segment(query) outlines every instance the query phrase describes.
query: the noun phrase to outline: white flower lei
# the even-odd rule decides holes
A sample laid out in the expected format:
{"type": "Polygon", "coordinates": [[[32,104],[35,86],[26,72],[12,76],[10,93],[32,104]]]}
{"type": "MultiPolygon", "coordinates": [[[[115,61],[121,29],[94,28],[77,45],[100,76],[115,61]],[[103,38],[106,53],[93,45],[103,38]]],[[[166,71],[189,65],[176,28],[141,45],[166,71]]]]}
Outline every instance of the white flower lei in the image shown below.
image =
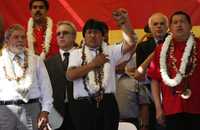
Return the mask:
{"type": "MultiPolygon", "coordinates": [[[[96,84],[95,79],[95,75],[94,71],[90,71],[88,74],[88,80],[90,81],[86,82],[89,84],[87,85],[89,90],[90,90],[90,92],[94,93],[98,91],[99,91],[100,87],[99,84],[96,84]]],[[[107,86],[108,80],[108,76],[110,69],[110,65],[108,62],[104,64],[104,69],[103,67],[104,74],[102,83],[102,87],[105,88],[107,86]]],[[[85,46],[86,62],[89,63],[94,59],[94,56],[92,56],[91,52],[87,46],[85,46]]],[[[104,54],[108,54],[107,44],[104,42],[103,41],[102,46],[103,52],[104,54]]]]}
{"type": "Polygon", "coordinates": [[[185,74],[186,68],[188,63],[188,59],[191,53],[193,45],[194,45],[195,41],[193,36],[192,33],[189,37],[188,41],[187,39],[186,47],[185,47],[183,55],[181,59],[181,63],[180,65],[179,72],[177,72],[176,76],[172,79],[169,77],[167,69],[167,63],[166,58],[167,60],[167,54],[170,43],[172,39],[172,35],[167,36],[164,43],[163,44],[160,55],[160,70],[162,79],[165,84],[171,87],[174,87],[178,85],[182,81],[183,77],[185,74]]]}
{"type": "MultiPolygon", "coordinates": [[[[22,79],[18,81],[17,80],[12,80],[6,79],[8,80],[4,82],[9,82],[13,84],[14,84],[16,90],[20,95],[23,101],[28,102],[28,98],[27,96],[29,95],[27,95],[32,84],[33,74],[35,70],[35,63],[33,63],[33,56],[30,55],[32,55],[29,50],[28,53],[28,66],[27,70],[25,74],[25,78],[22,79]]],[[[3,66],[5,67],[6,71],[10,78],[11,77],[15,77],[12,79],[15,79],[16,76],[18,76],[22,75],[23,71],[22,70],[17,73],[14,72],[14,69],[13,62],[8,53],[8,51],[6,48],[2,50],[2,55],[3,63],[1,64],[5,64],[3,66]]]]}
{"type": "MultiPolygon", "coordinates": [[[[42,56],[42,59],[45,59],[46,56],[49,51],[50,47],[51,40],[52,38],[52,34],[53,22],[51,18],[49,17],[47,17],[47,28],[45,32],[45,36],[44,43],[42,45],[43,50],[42,51],[40,55],[41,58],[42,56]]],[[[32,53],[35,53],[34,47],[35,39],[33,32],[34,22],[32,17],[31,17],[28,22],[27,38],[28,42],[28,47],[32,53]]]]}

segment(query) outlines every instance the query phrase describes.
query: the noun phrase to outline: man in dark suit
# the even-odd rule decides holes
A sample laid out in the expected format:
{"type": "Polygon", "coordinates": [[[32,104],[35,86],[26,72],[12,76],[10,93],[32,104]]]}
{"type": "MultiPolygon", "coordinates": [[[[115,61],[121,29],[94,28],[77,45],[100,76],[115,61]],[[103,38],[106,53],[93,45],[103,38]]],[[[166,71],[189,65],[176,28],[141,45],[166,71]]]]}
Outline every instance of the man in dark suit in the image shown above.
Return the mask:
{"type": "Polygon", "coordinates": [[[57,39],[57,43],[59,47],[59,53],[49,59],[45,61],[46,66],[49,74],[53,89],[54,106],[55,108],[58,112],[64,119],[64,120],[60,128],[56,129],[59,130],[74,130],[73,125],[70,114],[70,103],[73,99],[72,93],[73,86],[72,82],[68,81],[65,76],[65,73],[67,69],[68,63],[68,57],[71,51],[74,49],[77,44],[75,43],[76,35],[76,29],[74,25],[71,22],[67,21],[59,21],[57,25],[57,31],[56,29],[57,39]]]}
{"type": "MultiPolygon", "coordinates": [[[[163,43],[164,39],[167,34],[168,26],[168,20],[167,16],[166,16],[161,13],[154,13],[149,19],[148,24],[149,30],[151,33],[152,37],[148,37],[147,40],[143,41],[140,43],[138,45],[136,49],[136,62],[138,69],[138,71],[142,71],[139,73],[144,73],[144,74],[141,75],[145,75],[145,73],[145,71],[149,64],[151,60],[151,55],[155,48],[157,44],[162,43],[163,43]],[[143,68],[143,70],[140,70],[140,68],[143,68]],[[139,66],[143,65],[142,66],[142,67],[139,66]],[[144,65],[145,64],[147,65],[144,65]],[[146,67],[143,67],[144,66],[146,67]]],[[[149,107],[149,118],[150,116],[149,122],[150,120],[149,124],[140,124],[141,127],[149,127],[149,130],[164,130],[160,128],[161,126],[156,125],[155,110],[154,103],[152,102],[149,107]]],[[[150,89],[150,79],[146,78],[145,80],[139,82],[142,82],[140,83],[146,86],[150,89]]]]}

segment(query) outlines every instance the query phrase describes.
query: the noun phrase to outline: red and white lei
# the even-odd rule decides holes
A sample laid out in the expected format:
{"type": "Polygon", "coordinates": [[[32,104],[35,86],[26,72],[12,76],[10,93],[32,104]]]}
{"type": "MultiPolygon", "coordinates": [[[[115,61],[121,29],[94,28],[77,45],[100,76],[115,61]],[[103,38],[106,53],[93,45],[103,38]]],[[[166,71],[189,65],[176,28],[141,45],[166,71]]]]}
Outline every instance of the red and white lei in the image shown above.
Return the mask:
{"type": "Polygon", "coordinates": [[[171,87],[174,87],[180,84],[186,72],[186,68],[188,63],[189,55],[190,57],[193,46],[195,43],[195,41],[193,35],[191,34],[188,39],[186,45],[186,47],[185,47],[183,55],[181,59],[181,63],[179,69],[174,78],[170,78],[168,74],[167,65],[167,60],[166,62],[167,57],[167,53],[172,39],[172,35],[170,35],[167,37],[166,38],[161,49],[160,58],[160,70],[162,79],[165,84],[171,87]]]}
{"type": "MultiPolygon", "coordinates": [[[[47,17],[47,27],[45,32],[45,36],[44,43],[42,45],[43,50],[42,51],[40,55],[41,58],[42,56],[42,59],[45,59],[46,56],[49,51],[50,47],[51,40],[52,38],[52,34],[53,22],[51,18],[49,17],[47,17]]],[[[34,26],[34,23],[33,18],[30,18],[28,22],[27,38],[28,42],[28,46],[29,50],[33,53],[35,53],[34,47],[35,39],[33,30],[34,26]]]]}

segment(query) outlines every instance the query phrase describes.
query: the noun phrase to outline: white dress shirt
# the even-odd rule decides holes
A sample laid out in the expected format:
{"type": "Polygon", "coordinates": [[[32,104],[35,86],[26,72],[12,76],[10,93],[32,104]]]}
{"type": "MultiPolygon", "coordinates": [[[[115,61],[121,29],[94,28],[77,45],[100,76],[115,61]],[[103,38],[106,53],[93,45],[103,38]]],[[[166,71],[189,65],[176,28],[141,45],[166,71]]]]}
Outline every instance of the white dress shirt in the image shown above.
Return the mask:
{"type": "MultiPolygon", "coordinates": [[[[34,63],[35,67],[35,70],[32,77],[33,77],[31,86],[29,91],[27,95],[28,99],[39,98],[42,107],[42,111],[45,111],[50,112],[50,111],[52,107],[53,98],[52,97],[52,89],[49,77],[45,66],[43,61],[40,57],[33,54],[32,53],[33,59],[33,61],[32,66],[34,63]]],[[[2,63],[6,62],[2,59],[4,59],[1,55],[0,58],[0,85],[0,101],[17,100],[21,100],[20,92],[19,94],[16,90],[16,85],[15,87],[16,82],[10,81],[6,78],[5,72],[3,68],[4,64],[2,63]]],[[[9,52],[8,51],[9,57],[12,61],[12,65],[16,74],[21,71],[22,71],[22,69],[14,60],[15,55],[13,53],[9,52]]],[[[24,54],[20,54],[21,60],[20,62],[23,62],[24,54]]]]}
{"type": "MultiPolygon", "coordinates": [[[[61,60],[64,61],[65,57],[64,58],[64,53],[66,53],[66,51],[65,51],[61,49],[59,49],[59,52],[61,56],[61,60]]],[[[67,95],[67,90],[66,88],[65,101],[64,100],[65,103],[68,102],[68,95],[67,97],[68,93],[67,95]]],[[[67,52],[70,53],[75,49],[77,48],[74,47],[69,50],[67,52]]]]}
{"type": "MultiPolygon", "coordinates": [[[[108,48],[108,54],[107,54],[110,61],[109,62],[111,66],[110,68],[110,72],[108,72],[109,77],[107,86],[105,86],[105,93],[115,93],[116,89],[116,82],[115,78],[116,74],[115,71],[115,67],[118,62],[119,59],[123,56],[122,51],[122,44],[118,44],[120,45],[115,45],[107,46],[108,48]]],[[[74,67],[78,67],[81,66],[82,60],[82,49],[76,49],[70,53],[69,62],[68,68],[74,67]]],[[[83,97],[88,96],[88,94],[86,90],[84,88],[83,80],[84,79],[80,78],[73,81],[74,89],[74,98],[77,99],[79,97],[83,97]]],[[[96,55],[96,52],[91,50],[92,55],[96,55]]]]}

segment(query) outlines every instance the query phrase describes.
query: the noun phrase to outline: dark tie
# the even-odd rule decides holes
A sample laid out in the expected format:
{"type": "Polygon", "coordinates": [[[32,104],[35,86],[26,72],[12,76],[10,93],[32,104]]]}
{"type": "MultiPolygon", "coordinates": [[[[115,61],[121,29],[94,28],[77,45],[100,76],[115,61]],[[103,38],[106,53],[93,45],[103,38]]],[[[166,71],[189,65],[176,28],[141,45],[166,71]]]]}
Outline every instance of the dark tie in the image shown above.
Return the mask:
{"type": "Polygon", "coordinates": [[[19,55],[15,55],[14,58],[15,61],[20,65],[21,65],[21,57],[19,55]]]}
{"type": "Polygon", "coordinates": [[[63,63],[64,71],[66,71],[68,66],[69,52],[64,52],[66,53],[63,53],[64,58],[63,63]]]}

